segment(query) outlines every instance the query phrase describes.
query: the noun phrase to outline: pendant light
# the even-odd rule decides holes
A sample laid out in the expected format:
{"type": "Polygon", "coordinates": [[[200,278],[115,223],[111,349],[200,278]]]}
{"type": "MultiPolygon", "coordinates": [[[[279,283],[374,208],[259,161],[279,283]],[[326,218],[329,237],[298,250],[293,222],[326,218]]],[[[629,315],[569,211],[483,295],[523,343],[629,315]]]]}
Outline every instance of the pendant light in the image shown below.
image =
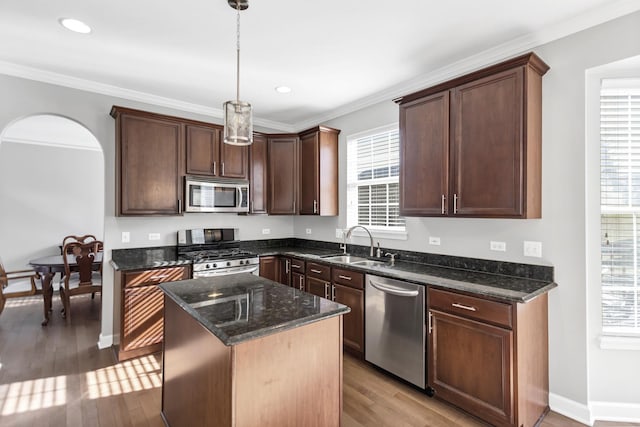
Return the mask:
{"type": "Polygon", "coordinates": [[[228,101],[223,104],[224,116],[224,143],[234,145],[246,146],[252,144],[253,138],[252,108],[250,104],[239,99],[240,51],[240,11],[248,8],[248,0],[228,0],[228,5],[237,10],[237,30],[236,93],[236,97],[235,101],[228,101]]]}

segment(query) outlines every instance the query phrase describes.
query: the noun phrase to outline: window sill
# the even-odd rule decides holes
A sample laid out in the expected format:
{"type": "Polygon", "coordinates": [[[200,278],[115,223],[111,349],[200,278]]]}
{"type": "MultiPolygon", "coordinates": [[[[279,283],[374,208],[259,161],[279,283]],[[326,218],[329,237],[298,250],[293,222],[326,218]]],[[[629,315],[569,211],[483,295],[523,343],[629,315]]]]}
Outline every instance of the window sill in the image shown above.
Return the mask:
{"type": "Polygon", "coordinates": [[[640,351],[640,335],[630,335],[626,336],[620,335],[601,335],[599,338],[599,348],[606,350],[631,350],[640,351]]]}
{"type": "MultiPolygon", "coordinates": [[[[405,231],[397,231],[383,230],[369,229],[374,239],[376,238],[394,240],[408,240],[408,233],[405,231]]],[[[367,233],[361,229],[354,229],[351,236],[360,237],[369,237],[367,233]]]]}

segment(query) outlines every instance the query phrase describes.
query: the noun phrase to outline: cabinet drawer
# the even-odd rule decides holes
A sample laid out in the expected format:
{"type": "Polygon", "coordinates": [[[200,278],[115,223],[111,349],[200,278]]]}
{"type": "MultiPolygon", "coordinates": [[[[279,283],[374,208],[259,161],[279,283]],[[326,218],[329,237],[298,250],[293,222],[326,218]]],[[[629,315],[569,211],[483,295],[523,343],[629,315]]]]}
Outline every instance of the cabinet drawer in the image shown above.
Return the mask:
{"type": "Polygon", "coordinates": [[[331,281],[331,269],[329,266],[312,262],[308,262],[307,267],[306,274],[311,277],[317,278],[326,281],[331,281]]]}
{"type": "Polygon", "coordinates": [[[305,273],[305,261],[293,258],[291,260],[291,271],[297,273],[305,273]]]}
{"type": "Polygon", "coordinates": [[[124,272],[124,287],[132,287],[153,285],[165,282],[184,280],[189,278],[189,268],[182,266],[180,267],[176,267],[155,269],[132,272],[124,272]]]}
{"type": "Polygon", "coordinates": [[[359,289],[364,289],[364,275],[361,273],[353,272],[353,271],[336,268],[333,268],[332,277],[332,281],[335,283],[344,285],[359,289]]]}
{"type": "Polygon", "coordinates": [[[452,292],[429,288],[428,293],[428,300],[429,308],[462,316],[503,326],[510,328],[512,327],[512,307],[510,304],[497,302],[475,297],[452,292]]]}

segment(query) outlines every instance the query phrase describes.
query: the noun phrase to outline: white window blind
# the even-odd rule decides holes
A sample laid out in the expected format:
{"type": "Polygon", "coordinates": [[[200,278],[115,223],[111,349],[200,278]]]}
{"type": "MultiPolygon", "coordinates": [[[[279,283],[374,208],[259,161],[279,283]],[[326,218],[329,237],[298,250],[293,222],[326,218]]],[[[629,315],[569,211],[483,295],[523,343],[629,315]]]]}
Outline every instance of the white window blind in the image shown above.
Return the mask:
{"type": "Polygon", "coordinates": [[[602,83],[600,100],[601,194],[601,259],[602,271],[601,275],[603,332],[617,334],[640,334],[640,79],[604,79],[602,83]]]}
{"type": "Polygon", "coordinates": [[[369,133],[359,135],[348,140],[347,167],[347,197],[348,201],[347,218],[347,226],[361,225],[374,229],[393,231],[405,231],[405,219],[399,216],[399,132],[397,126],[374,129],[369,133]]]}

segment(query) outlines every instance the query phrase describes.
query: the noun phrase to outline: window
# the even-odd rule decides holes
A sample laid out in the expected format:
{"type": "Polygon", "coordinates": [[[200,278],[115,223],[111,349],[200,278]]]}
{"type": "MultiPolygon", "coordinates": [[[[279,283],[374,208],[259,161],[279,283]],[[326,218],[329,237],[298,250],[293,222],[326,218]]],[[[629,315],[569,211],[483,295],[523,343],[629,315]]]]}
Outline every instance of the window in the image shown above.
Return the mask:
{"type": "Polygon", "coordinates": [[[603,79],[600,94],[600,170],[601,238],[601,258],[602,310],[603,332],[617,334],[640,334],[640,79],[603,79]]]}
{"type": "Polygon", "coordinates": [[[347,197],[348,201],[347,218],[347,226],[362,225],[374,230],[397,231],[405,232],[405,219],[399,216],[399,133],[397,125],[392,125],[348,138],[347,197]]]}

